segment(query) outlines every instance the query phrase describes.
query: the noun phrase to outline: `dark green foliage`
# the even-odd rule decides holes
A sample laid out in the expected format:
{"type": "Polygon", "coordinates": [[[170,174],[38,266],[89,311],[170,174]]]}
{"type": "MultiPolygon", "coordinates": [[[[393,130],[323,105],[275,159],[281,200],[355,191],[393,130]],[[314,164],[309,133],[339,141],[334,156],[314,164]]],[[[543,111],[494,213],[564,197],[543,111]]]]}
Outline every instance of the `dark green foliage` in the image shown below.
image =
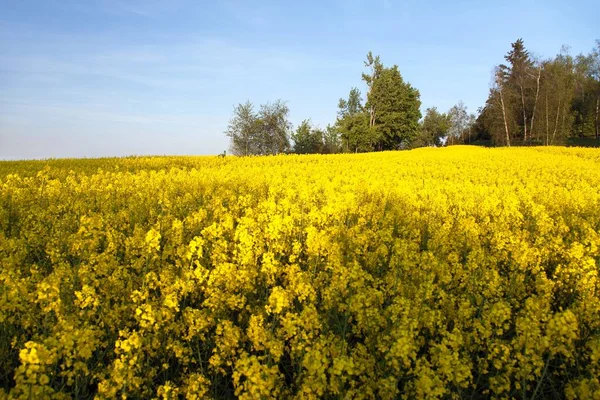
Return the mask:
{"type": "Polygon", "coordinates": [[[593,137],[600,140],[600,43],[587,55],[570,56],[568,48],[563,47],[558,55],[551,59],[543,60],[534,60],[526,49],[522,39],[518,39],[505,57],[507,64],[501,64],[496,69],[493,86],[485,105],[481,110],[474,126],[474,137],[485,139],[492,139],[496,145],[516,144],[531,145],[548,145],[566,143],[568,138],[581,137],[593,137]]]}
{"type": "Polygon", "coordinates": [[[392,150],[399,149],[406,145],[417,135],[419,127],[419,121],[421,117],[420,106],[421,105],[419,92],[408,83],[404,82],[397,66],[389,68],[384,68],[379,75],[373,82],[368,96],[367,107],[373,106],[374,112],[374,118],[372,126],[375,150],[392,150]]]}
{"type": "Polygon", "coordinates": [[[397,66],[386,68],[381,62],[379,56],[374,57],[369,51],[365,65],[371,73],[363,73],[362,78],[368,88],[366,103],[363,107],[360,92],[357,88],[353,88],[350,92],[348,100],[340,99],[339,104],[338,118],[336,125],[342,136],[343,150],[353,152],[391,150],[407,147],[419,131],[420,109],[420,93],[408,83],[404,81],[397,66]]]}
{"type": "Polygon", "coordinates": [[[302,154],[323,153],[325,145],[325,132],[317,128],[312,127],[310,120],[304,120],[292,135],[292,139],[294,142],[294,152],[298,154],[302,154]]]}
{"type": "Polygon", "coordinates": [[[412,147],[441,146],[443,143],[443,139],[447,134],[450,128],[450,119],[448,115],[444,113],[439,113],[436,107],[427,108],[425,116],[421,124],[421,128],[419,134],[413,142],[412,147]]]}
{"type": "Polygon", "coordinates": [[[600,41],[596,41],[596,48],[591,51],[589,55],[579,55],[575,58],[574,67],[574,92],[572,108],[573,130],[573,136],[583,137],[592,136],[599,140],[600,132],[599,110],[600,104],[600,41]]]}
{"type": "MultiPolygon", "coordinates": [[[[297,154],[383,151],[425,146],[479,143],[490,145],[546,145],[570,143],[576,138],[595,138],[600,144],[600,41],[596,41],[596,47],[587,55],[570,56],[567,46],[563,47],[558,55],[550,59],[539,59],[532,56],[520,37],[513,44],[504,57],[505,63],[494,67],[492,83],[485,105],[478,109],[477,116],[469,113],[461,101],[444,114],[439,113],[435,107],[427,109],[425,117],[421,122],[420,92],[404,80],[397,66],[385,67],[378,56],[368,53],[364,65],[367,71],[361,75],[366,87],[366,98],[361,97],[361,91],[355,87],[350,90],[348,97],[339,100],[336,122],[324,130],[313,127],[307,119],[291,135],[294,143],[293,150],[297,154]]],[[[291,126],[288,120],[289,110],[283,101],[262,105],[257,112],[249,101],[235,107],[226,135],[231,138],[231,150],[235,155],[275,154],[291,152],[290,139],[291,126]]]]}
{"type": "Polygon", "coordinates": [[[337,127],[328,124],[323,134],[323,143],[324,141],[323,153],[330,154],[338,153],[342,151],[342,145],[340,132],[335,128],[337,127]]]}
{"type": "Polygon", "coordinates": [[[356,88],[351,88],[349,95],[348,100],[340,99],[338,105],[338,117],[336,122],[335,129],[340,132],[343,151],[350,152],[371,151],[371,141],[369,135],[368,115],[362,105],[362,101],[360,91],[356,88]]]}

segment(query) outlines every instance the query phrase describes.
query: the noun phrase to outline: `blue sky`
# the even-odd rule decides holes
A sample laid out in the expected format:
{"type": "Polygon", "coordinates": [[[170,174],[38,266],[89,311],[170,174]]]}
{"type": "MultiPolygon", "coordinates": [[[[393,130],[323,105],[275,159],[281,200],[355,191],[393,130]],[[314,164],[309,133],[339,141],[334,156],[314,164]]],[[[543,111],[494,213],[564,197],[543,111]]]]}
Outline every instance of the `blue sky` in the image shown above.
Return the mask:
{"type": "Polygon", "coordinates": [[[521,36],[532,53],[546,58],[558,53],[562,44],[568,44],[573,54],[590,51],[599,35],[600,8],[595,1],[403,1],[381,0],[287,1],[97,0],[0,0],[0,159],[115,156],[138,154],[217,154],[229,147],[224,133],[234,105],[248,99],[257,104],[282,98],[288,102],[294,126],[306,118],[323,127],[335,120],[338,99],[346,96],[352,85],[364,89],[360,78],[366,53],[371,49],[387,65],[397,64],[404,78],[421,91],[422,110],[434,105],[444,112],[461,99],[473,112],[486,101],[493,65],[500,63],[513,41],[521,36]]]}

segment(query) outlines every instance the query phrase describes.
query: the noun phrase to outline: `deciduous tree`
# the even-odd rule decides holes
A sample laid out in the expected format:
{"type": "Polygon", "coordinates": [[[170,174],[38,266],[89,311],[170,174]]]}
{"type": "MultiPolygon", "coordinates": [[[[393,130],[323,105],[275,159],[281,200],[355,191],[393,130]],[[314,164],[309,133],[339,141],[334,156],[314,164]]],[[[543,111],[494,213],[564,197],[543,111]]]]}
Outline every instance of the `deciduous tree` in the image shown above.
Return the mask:
{"type": "Polygon", "coordinates": [[[290,147],[289,134],[291,128],[291,124],[288,119],[289,115],[289,109],[283,101],[279,100],[273,103],[268,103],[260,106],[260,110],[256,112],[252,103],[249,101],[243,104],[238,104],[234,109],[233,116],[225,133],[230,139],[230,147],[233,154],[242,156],[251,155],[277,154],[289,151],[290,147]]]}
{"type": "Polygon", "coordinates": [[[294,133],[291,136],[294,143],[294,152],[298,154],[304,154],[323,153],[325,145],[324,140],[324,133],[322,130],[313,127],[310,120],[304,120],[298,127],[294,133]]]}
{"type": "Polygon", "coordinates": [[[420,134],[416,137],[412,147],[431,146],[440,146],[443,142],[443,138],[447,135],[450,128],[450,119],[447,114],[439,112],[436,107],[431,107],[426,110],[426,113],[421,124],[420,134]]]}

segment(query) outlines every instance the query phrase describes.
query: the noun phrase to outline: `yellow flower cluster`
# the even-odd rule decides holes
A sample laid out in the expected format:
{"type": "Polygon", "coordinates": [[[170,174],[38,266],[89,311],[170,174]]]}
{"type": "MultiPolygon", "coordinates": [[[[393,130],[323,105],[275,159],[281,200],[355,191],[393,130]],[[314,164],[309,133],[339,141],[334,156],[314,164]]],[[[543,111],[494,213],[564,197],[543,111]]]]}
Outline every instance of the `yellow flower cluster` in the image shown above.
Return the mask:
{"type": "Polygon", "coordinates": [[[0,162],[0,398],[301,398],[600,398],[600,150],[555,147],[485,149],[468,146],[370,154],[254,157],[135,157],[115,159],[0,162]]]}

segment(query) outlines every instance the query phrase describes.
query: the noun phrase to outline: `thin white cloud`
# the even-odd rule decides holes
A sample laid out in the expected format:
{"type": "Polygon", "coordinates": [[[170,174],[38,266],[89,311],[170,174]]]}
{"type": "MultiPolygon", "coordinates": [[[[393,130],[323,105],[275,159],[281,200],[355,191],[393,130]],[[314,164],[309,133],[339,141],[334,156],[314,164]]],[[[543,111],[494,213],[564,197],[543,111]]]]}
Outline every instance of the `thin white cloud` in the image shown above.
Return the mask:
{"type": "Polygon", "coordinates": [[[64,105],[55,105],[37,104],[22,100],[16,100],[14,101],[4,101],[0,102],[5,109],[9,107],[13,112],[9,112],[0,110],[0,121],[24,122],[29,121],[35,122],[35,118],[32,119],[31,116],[42,115],[46,116],[51,115],[55,118],[65,120],[87,120],[101,122],[119,122],[131,124],[144,124],[148,125],[161,124],[180,126],[184,126],[194,128],[204,127],[208,125],[215,127],[222,123],[222,117],[211,115],[191,114],[131,114],[108,111],[101,109],[102,106],[106,107],[109,105],[88,105],[84,106],[64,105]],[[30,116],[25,120],[19,120],[17,116],[26,116],[30,116]]]}
{"type": "Polygon", "coordinates": [[[122,46],[118,49],[105,52],[90,52],[83,54],[72,54],[68,57],[60,54],[0,55],[0,66],[21,76],[36,76],[36,79],[56,82],[79,76],[93,76],[110,78],[167,90],[185,90],[210,86],[220,81],[226,85],[244,80],[269,80],[274,74],[292,74],[301,71],[337,69],[351,66],[351,62],[329,59],[319,56],[285,50],[264,49],[244,47],[221,40],[207,39],[202,41],[182,43],[174,46],[150,46],[140,49],[133,46],[122,46]]]}
{"type": "Polygon", "coordinates": [[[181,10],[185,5],[187,9],[196,3],[183,0],[103,0],[104,8],[108,13],[121,13],[132,14],[141,17],[148,18],[162,16],[166,13],[181,10]]]}
{"type": "MultiPolygon", "coordinates": [[[[10,79],[0,79],[0,158],[16,158],[177,153],[217,153],[228,147],[224,134],[233,105],[248,99],[260,103],[281,98],[287,99],[300,120],[310,116],[317,122],[325,120],[321,106],[315,111],[302,106],[298,91],[304,96],[310,96],[325,85],[315,80],[313,89],[309,84],[298,88],[298,76],[337,74],[356,64],[356,60],[345,60],[311,51],[299,51],[257,43],[246,45],[243,40],[235,41],[212,37],[190,37],[183,41],[174,33],[161,33],[164,36],[122,41],[114,36],[53,34],[42,27],[20,26],[14,30],[15,35],[2,37],[1,32],[11,33],[12,25],[0,24],[0,47],[8,50],[0,52],[0,73],[10,79]]],[[[137,11],[150,15],[153,6],[149,5],[147,9],[137,11]]],[[[257,11],[257,15],[269,16],[267,11],[257,11]]],[[[106,1],[105,8],[110,8],[111,1],[106,1]]],[[[330,103],[335,107],[336,98],[330,103]]]]}

